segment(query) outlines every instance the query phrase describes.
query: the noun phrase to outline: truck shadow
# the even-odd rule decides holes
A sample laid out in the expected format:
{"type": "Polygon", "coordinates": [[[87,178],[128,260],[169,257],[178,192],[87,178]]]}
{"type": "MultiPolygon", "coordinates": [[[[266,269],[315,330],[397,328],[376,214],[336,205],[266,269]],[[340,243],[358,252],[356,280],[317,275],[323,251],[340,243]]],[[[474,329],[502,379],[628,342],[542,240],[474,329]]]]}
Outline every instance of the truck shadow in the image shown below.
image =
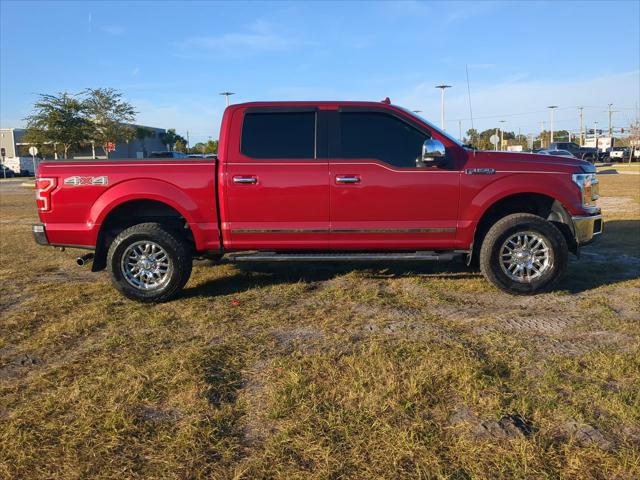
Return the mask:
{"type": "Polygon", "coordinates": [[[592,244],[582,248],[580,252],[580,259],[571,258],[567,273],[557,288],[568,290],[572,293],[579,293],[603,286],[610,285],[633,279],[640,278],[640,220],[613,220],[607,222],[605,217],[605,225],[603,234],[592,244]]]}
{"type": "Polygon", "coordinates": [[[325,281],[354,272],[360,272],[368,278],[377,278],[382,279],[417,276],[453,278],[478,278],[481,273],[470,271],[460,259],[445,263],[425,262],[417,265],[404,262],[323,262],[319,263],[307,262],[276,263],[260,262],[246,262],[235,264],[237,272],[230,276],[215,279],[185,290],[181,297],[228,295],[241,293],[252,289],[283,284],[305,283],[312,289],[314,284],[325,281]]]}
{"type": "MultiPolygon", "coordinates": [[[[182,298],[189,297],[238,294],[254,288],[302,282],[311,285],[354,272],[361,272],[369,278],[378,278],[382,279],[417,276],[423,276],[431,278],[470,279],[482,277],[480,272],[468,269],[461,258],[442,263],[428,262],[413,264],[406,262],[330,262],[314,263],[310,262],[278,263],[249,262],[236,264],[237,273],[200,284],[183,292],[182,298]]],[[[572,293],[578,293],[640,277],[640,220],[618,220],[605,223],[605,233],[593,244],[581,249],[581,259],[571,258],[567,272],[557,288],[572,293]]]]}

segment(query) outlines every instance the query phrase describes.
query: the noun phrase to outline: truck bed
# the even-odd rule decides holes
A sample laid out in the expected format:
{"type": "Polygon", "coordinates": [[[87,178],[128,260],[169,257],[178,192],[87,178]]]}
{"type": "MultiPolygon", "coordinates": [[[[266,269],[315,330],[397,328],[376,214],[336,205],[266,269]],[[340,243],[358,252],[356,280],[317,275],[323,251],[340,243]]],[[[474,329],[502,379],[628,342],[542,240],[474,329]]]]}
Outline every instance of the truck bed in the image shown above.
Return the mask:
{"type": "Polygon", "coordinates": [[[108,214],[124,203],[144,197],[148,201],[162,202],[174,209],[187,223],[192,232],[196,249],[204,251],[220,249],[215,181],[216,159],[160,159],[96,161],[58,161],[42,162],[39,166],[38,178],[55,178],[55,186],[50,196],[50,209],[38,213],[45,227],[49,244],[91,248],[95,246],[100,228],[108,214]]]}

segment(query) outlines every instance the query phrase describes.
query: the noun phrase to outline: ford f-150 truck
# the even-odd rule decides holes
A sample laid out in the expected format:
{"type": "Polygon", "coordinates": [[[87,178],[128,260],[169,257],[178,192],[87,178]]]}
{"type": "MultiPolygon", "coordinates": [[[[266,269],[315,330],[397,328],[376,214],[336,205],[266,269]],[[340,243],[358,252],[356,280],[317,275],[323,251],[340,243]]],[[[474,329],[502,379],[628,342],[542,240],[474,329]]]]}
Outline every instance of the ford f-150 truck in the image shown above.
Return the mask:
{"type": "Polygon", "coordinates": [[[598,148],[582,147],[572,142],[554,142],[550,144],[548,151],[549,150],[565,150],[569,152],[577,158],[594,163],[599,159],[599,153],[598,148]]]}
{"type": "Polygon", "coordinates": [[[32,227],[38,244],[88,249],[92,252],[78,258],[80,264],[93,259],[92,271],[108,268],[114,286],[127,297],[144,302],[164,301],[176,295],[190,278],[193,257],[242,261],[402,260],[412,262],[466,256],[467,262],[478,265],[487,279],[500,289],[517,294],[532,294],[552,287],[566,268],[569,252],[575,253],[603,230],[603,219],[597,206],[598,184],[593,165],[583,160],[522,153],[476,151],[468,148],[416,114],[385,102],[258,102],[232,105],[224,111],[217,159],[170,159],[42,162],[36,178],[36,201],[41,223],[32,227]]]}

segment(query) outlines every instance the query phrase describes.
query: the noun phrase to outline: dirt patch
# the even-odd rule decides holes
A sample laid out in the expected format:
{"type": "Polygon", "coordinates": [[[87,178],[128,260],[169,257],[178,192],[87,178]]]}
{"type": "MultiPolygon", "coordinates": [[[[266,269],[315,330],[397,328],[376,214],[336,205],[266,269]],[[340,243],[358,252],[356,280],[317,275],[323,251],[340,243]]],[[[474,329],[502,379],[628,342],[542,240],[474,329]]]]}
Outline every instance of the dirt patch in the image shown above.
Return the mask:
{"type": "Polygon", "coordinates": [[[321,331],[308,326],[289,329],[276,329],[271,332],[280,346],[289,347],[295,344],[306,343],[314,340],[321,339],[324,335],[321,331]]]}
{"type": "Polygon", "coordinates": [[[6,363],[2,361],[4,365],[0,366],[0,379],[4,379],[17,378],[25,375],[32,369],[38,367],[43,361],[37,356],[30,354],[22,354],[12,359],[7,359],[6,363]]]}
{"type": "Polygon", "coordinates": [[[461,427],[465,429],[468,434],[477,439],[485,439],[501,441],[523,437],[530,434],[534,431],[533,425],[523,419],[518,415],[512,415],[504,416],[498,420],[482,420],[476,415],[465,405],[459,405],[449,418],[448,424],[452,427],[461,427]]]}
{"type": "Polygon", "coordinates": [[[105,278],[104,272],[92,272],[88,270],[80,269],[71,272],[69,269],[58,268],[54,268],[37,277],[37,281],[41,283],[82,283],[93,282],[105,278]]]}
{"type": "Polygon", "coordinates": [[[250,448],[261,444],[268,435],[275,430],[274,422],[268,418],[268,401],[265,389],[264,376],[264,372],[269,369],[266,360],[258,360],[247,370],[243,372],[244,382],[243,388],[239,393],[239,397],[246,406],[245,413],[240,420],[238,425],[239,429],[242,433],[242,444],[250,448]]]}
{"type": "MultiPolygon", "coordinates": [[[[640,305],[631,301],[624,297],[618,296],[611,296],[608,300],[608,305],[616,314],[621,320],[629,320],[640,321],[640,305]]],[[[640,290],[637,292],[640,297],[640,290]]]]}
{"type": "Polygon", "coordinates": [[[181,417],[175,409],[170,409],[151,406],[142,406],[137,413],[137,418],[143,422],[154,423],[170,422],[175,421],[181,417]]]}
{"type": "Polygon", "coordinates": [[[604,450],[609,451],[613,449],[613,443],[607,439],[598,429],[588,424],[579,422],[575,420],[569,420],[558,427],[552,437],[557,441],[566,442],[573,441],[582,446],[595,445],[604,450]]]}

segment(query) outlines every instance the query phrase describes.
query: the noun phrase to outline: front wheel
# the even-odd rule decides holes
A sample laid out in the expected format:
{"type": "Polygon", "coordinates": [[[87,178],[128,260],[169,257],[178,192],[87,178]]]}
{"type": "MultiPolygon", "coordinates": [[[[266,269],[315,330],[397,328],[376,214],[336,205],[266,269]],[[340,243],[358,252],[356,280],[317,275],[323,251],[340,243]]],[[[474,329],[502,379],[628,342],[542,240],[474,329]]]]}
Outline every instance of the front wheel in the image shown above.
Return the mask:
{"type": "Polygon", "coordinates": [[[118,235],[109,248],[107,262],[112,282],[116,289],[130,299],[146,303],[166,301],[175,296],[187,282],[191,274],[192,264],[191,254],[187,244],[176,234],[166,229],[163,225],[156,223],[141,223],[126,229],[118,235]]]}
{"type": "Polygon", "coordinates": [[[532,214],[513,214],[505,217],[492,226],[485,237],[480,250],[480,265],[483,275],[498,288],[511,294],[533,294],[548,290],[558,281],[566,269],[568,258],[568,248],[564,236],[552,223],[532,214]]]}

